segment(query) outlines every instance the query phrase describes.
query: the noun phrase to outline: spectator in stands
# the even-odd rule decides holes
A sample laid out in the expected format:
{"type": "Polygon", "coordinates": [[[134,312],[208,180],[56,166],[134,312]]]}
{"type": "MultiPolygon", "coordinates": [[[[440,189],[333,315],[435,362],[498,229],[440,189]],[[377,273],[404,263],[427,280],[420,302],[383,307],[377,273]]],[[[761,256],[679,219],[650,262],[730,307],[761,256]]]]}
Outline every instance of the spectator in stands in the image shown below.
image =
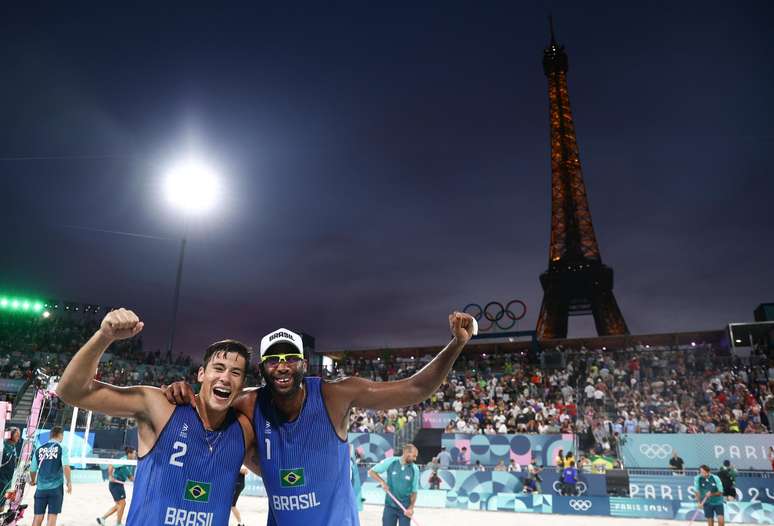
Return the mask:
{"type": "Polygon", "coordinates": [[[451,454],[447,451],[446,447],[441,447],[441,451],[437,457],[440,468],[444,469],[448,469],[452,462],[452,458],[451,454]]]}
{"type": "Polygon", "coordinates": [[[581,455],[578,462],[577,467],[579,471],[590,471],[591,469],[592,464],[590,460],[587,456],[583,455],[581,455]]]}
{"type": "Polygon", "coordinates": [[[468,450],[466,446],[463,446],[460,451],[459,459],[458,463],[464,466],[469,464],[469,461],[468,450]]]}
{"type": "Polygon", "coordinates": [[[521,472],[522,470],[521,465],[516,462],[515,459],[511,458],[510,463],[508,467],[508,472],[521,472]]]}
{"type": "Polygon", "coordinates": [[[499,460],[497,465],[494,467],[494,471],[499,471],[504,472],[508,471],[508,468],[505,464],[503,460],[501,460],[503,459],[499,460]]]}
{"type": "Polygon", "coordinates": [[[670,468],[671,468],[674,475],[683,475],[684,473],[683,468],[684,464],[684,460],[678,456],[677,450],[673,450],[671,459],[669,461],[670,468]]]}
{"type": "Polygon", "coordinates": [[[559,472],[559,473],[563,470],[564,466],[564,456],[563,449],[559,449],[554,459],[554,463],[556,467],[557,472],[559,472]]]}

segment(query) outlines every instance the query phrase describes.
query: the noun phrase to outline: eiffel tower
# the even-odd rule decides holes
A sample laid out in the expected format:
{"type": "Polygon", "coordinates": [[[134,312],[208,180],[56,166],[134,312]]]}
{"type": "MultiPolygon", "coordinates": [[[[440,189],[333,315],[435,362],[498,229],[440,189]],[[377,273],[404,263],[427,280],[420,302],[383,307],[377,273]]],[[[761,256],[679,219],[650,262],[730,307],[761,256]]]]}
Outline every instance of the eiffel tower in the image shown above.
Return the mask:
{"type": "Polygon", "coordinates": [[[551,41],[544,51],[543,66],[548,82],[550,109],[550,126],[552,189],[551,233],[548,268],[540,277],[544,295],[536,330],[538,339],[567,338],[569,316],[592,314],[599,336],[629,334],[628,328],[613,293],[613,269],[603,264],[593,226],[580,163],[574,123],[570,107],[567,82],[568,58],[563,46],[557,43],[554,35],[553,22],[549,16],[551,41]]]}

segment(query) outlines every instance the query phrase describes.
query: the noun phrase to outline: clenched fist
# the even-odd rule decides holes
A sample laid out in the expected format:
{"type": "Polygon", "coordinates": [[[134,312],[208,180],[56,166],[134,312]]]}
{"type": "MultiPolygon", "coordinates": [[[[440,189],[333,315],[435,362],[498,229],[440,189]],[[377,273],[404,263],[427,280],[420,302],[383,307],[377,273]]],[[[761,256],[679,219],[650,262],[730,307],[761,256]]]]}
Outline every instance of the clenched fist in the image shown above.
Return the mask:
{"type": "Polygon", "coordinates": [[[119,308],[108,313],[101,323],[99,331],[106,337],[114,341],[130,338],[136,335],[142,331],[144,324],[134,312],[123,308],[119,308]]]}
{"type": "Polygon", "coordinates": [[[458,342],[464,345],[469,341],[471,337],[477,334],[478,329],[476,320],[469,314],[456,311],[449,315],[449,322],[452,335],[456,338],[458,342]]]}

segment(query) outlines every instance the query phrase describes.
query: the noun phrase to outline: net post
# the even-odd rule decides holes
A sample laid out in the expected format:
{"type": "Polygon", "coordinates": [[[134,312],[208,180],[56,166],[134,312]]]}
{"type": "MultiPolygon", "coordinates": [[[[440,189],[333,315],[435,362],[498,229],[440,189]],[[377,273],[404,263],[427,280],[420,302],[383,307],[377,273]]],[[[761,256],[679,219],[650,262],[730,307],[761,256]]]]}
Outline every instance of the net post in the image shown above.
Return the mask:
{"type": "Polygon", "coordinates": [[[70,428],[70,435],[69,433],[67,448],[68,452],[72,452],[73,439],[75,432],[77,421],[78,411],[77,407],[73,406],[73,411],[70,428]]]}
{"type": "Polygon", "coordinates": [[[85,429],[81,451],[81,457],[83,458],[87,457],[88,439],[90,428],[93,411],[89,410],[87,416],[86,428],[85,429]]]}

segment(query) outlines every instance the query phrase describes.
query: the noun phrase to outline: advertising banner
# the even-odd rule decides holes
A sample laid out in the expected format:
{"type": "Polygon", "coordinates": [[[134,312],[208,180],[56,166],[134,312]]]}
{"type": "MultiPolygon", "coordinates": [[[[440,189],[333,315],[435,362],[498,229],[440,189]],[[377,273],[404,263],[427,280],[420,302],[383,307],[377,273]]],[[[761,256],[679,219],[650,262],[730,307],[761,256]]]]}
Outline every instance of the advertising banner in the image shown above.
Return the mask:
{"type": "Polygon", "coordinates": [[[686,468],[697,468],[704,463],[714,469],[719,468],[723,461],[728,459],[740,470],[771,470],[771,464],[768,458],[768,449],[774,445],[774,434],[706,434],[626,434],[622,436],[621,447],[625,466],[629,468],[669,468],[669,460],[675,450],[684,461],[686,468]]]}
{"type": "Polygon", "coordinates": [[[574,434],[552,434],[548,435],[530,434],[514,434],[492,435],[455,433],[442,435],[442,445],[451,453],[454,464],[468,464],[473,465],[477,461],[486,466],[495,466],[501,459],[507,466],[512,458],[523,467],[529,464],[534,456],[540,466],[553,466],[557,452],[561,449],[565,452],[572,451],[574,442],[574,434]],[[463,447],[467,453],[463,456],[463,447]]]}
{"type": "Polygon", "coordinates": [[[375,463],[393,455],[394,433],[348,433],[348,438],[349,444],[353,445],[357,454],[361,458],[361,462],[375,463]]]}
{"type": "MultiPolygon", "coordinates": [[[[477,472],[471,478],[467,478],[456,485],[457,490],[435,490],[419,489],[417,501],[417,507],[469,509],[508,512],[622,517],[629,518],[645,518],[665,520],[682,520],[688,523],[695,518],[694,524],[705,523],[703,512],[697,508],[694,502],[682,502],[677,500],[615,497],[590,497],[584,496],[570,497],[542,494],[526,495],[520,492],[509,491],[507,485],[498,480],[501,474],[477,472]]],[[[774,524],[774,505],[762,502],[725,502],[724,507],[725,523],[774,524]]],[[[374,482],[366,482],[363,486],[363,496],[369,504],[383,504],[385,499],[384,491],[374,482]]]]}
{"type": "Polygon", "coordinates": [[[612,516],[638,518],[671,519],[675,517],[676,511],[681,507],[679,502],[661,499],[649,499],[616,497],[610,497],[609,500],[610,513],[612,516]]]}
{"type": "Polygon", "coordinates": [[[554,496],[552,499],[553,513],[572,515],[596,515],[609,516],[611,511],[608,497],[572,497],[554,496]]]}
{"type": "Polygon", "coordinates": [[[456,412],[438,412],[426,411],[422,413],[422,428],[445,429],[449,422],[456,419],[458,416],[456,412]]]}
{"type": "MultiPolygon", "coordinates": [[[[658,475],[629,475],[630,497],[636,498],[673,500],[689,502],[694,501],[694,476],[658,475]]],[[[737,500],[741,502],[763,502],[774,505],[774,478],[762,477],[747,477],[739,476],[736,480],[736,488],[737,500]]]]}

